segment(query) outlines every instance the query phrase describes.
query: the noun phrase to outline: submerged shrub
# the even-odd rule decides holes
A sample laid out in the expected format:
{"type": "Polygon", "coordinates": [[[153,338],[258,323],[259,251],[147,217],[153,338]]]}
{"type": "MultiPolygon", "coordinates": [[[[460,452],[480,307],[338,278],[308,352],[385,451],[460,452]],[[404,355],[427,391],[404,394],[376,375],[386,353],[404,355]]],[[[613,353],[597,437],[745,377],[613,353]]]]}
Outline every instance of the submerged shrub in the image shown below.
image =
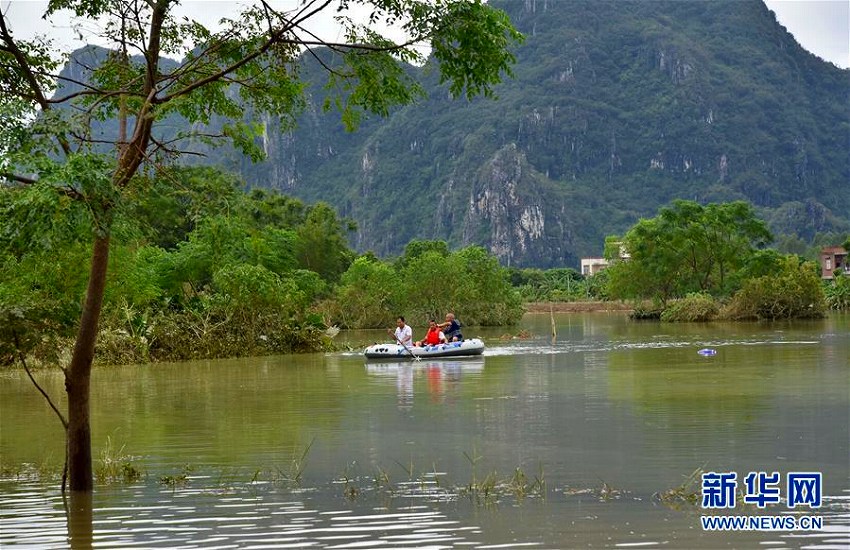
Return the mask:
{"type": "Polygon", "coordinates": [[[715,299],[709,295],[704,293],[690,293],[684,298],[670,302],[661,314],[660,319],[667,322],[701,322],[713,320],[718,315],[720,308],[715,299]]]}
{"type": "Polygon", "coordinates": [[[157,361],[233,357],[301,352],[326,351],[333,349],[333,344],[325,332],[326,327],[319,322],[315,323],[308,321],[299,322],[287,316],[275,313],[268,313],[257,316],[249,327],[235,319],[228,317],[219,309],[214,308],[207,310],[167,314],[156,319],[151,329],[149,354],[152,360],[157,361]]]}
{"type": "Polygon", "coordinates": [[[653,304],[643,303],[637,303],[632,311],[629,315],[629,318],[633,320],[656,320],[660,319],[663,309],[660,305],[652,303],[653,304]]]}
{"type": "Polygon", "coordinates": [[[787,256],[776,273],[745,281],[740,291],[734,295],[729,305],[723,312],[724,317],[732,319],[770,319],[813,318],[822,317],[826,310],[826,301],[824,291],[815,265],[807,262],[802,262],[795,256],[787,256]]]}

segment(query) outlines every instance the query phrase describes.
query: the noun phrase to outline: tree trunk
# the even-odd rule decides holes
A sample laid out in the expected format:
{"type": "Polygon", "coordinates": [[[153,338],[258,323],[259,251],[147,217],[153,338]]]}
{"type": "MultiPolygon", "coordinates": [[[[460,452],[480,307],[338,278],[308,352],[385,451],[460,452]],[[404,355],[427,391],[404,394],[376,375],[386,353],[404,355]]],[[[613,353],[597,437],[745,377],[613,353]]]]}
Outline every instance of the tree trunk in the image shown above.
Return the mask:
{"type": "Polygon", "coordinates": [[[106,281],[110,237],[97,235],[94,241],[89,281],[78,333],[70,366],[66,373],[66,388],[68,399],[67,451],[71,491],[92,491],[93,481],[89,402],[91,369],[106,281]]]}

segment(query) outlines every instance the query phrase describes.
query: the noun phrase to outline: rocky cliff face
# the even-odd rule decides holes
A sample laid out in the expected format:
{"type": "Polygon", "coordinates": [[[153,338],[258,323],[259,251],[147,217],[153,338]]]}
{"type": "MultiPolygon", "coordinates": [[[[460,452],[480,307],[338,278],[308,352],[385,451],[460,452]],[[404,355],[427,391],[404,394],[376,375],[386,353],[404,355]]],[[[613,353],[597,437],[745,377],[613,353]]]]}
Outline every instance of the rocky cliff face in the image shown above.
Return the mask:
{"type": "MultiPolygon", "coordinates": [[[[536,184],[532,170],[524,155],[515,144],[510,144],[497,151],[493,158],[484,164],[476,174],[469,192],[469,200],[463,221],[462,244],[487,242],[491,251],[506,265],[523,262],[539,254],[549,253],[560,256],[561,250],[541,246],[546,236],[547,214],[544,205],[546,198],[536,184]]],[[[549,213],[550,223],[556,224],[557,214],[549,213]]]]}

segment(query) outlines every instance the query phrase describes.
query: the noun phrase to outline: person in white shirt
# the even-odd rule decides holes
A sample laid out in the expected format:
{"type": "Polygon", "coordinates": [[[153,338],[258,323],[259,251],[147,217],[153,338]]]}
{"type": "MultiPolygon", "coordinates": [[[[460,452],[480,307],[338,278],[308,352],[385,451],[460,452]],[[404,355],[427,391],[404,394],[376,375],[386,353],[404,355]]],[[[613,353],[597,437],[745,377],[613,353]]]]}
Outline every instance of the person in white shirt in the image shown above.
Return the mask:
{"type": "MultiPolygon", "coordinates": [[[[397,341],[404,346],[408,346],[412,345],[413,341],[412,328],[408,325],[406,325],[405,320],[403,316],[399,316],[397,319],[397,327],[394,334],[397,341]]],[[[393,334],[390,329],[387,329],[388,334],[393,334]]]]}

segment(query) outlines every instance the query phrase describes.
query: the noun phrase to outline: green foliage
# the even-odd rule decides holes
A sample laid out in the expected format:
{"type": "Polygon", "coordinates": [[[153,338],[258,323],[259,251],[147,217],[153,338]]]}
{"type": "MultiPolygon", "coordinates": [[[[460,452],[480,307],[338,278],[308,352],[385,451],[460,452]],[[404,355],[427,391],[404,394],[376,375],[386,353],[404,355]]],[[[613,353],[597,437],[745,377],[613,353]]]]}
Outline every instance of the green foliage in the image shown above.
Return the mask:
{"type": "Polygon", "coordinates": [[[768,319],[813,318],[822,317],[826,310],[826,300],[816,264],[809,262],[804,262],[793,256],[786,256],[779,269],[773,274],[746,280],[725,309],[722,315],[734,319],[768,319]]]}
{"type": "Polygon", "coordinates": [[[468,100],[482,93],[486,97],[493,96],[493,86],[501,82],[501,73],[511,74],[511,66],[516,59],[508,48],[524,39],[514,28],[505,12],[493,9],[483,1],[447,3],[446,24],[438,27],[431,40],[432,54],[440,63],[440,83],[448,82],[450,91],[455,97],[465,93],[468,100]]]}
{"type": "Polygon", "coordinates": [[[449,253],[444,242],[417,241],[410,243],[406,255],[391,265],[368,256],[357,258],[343,276],[333,299],[323,303],[322,310],[336,323],[353,328],[389,326],[398,315],[404,315],[412,325],[425,324],[429,318],[442,320],[446,312],[453,312],[467,325],[502,325],[516,322],[522,314],[521,302],[516,291],[511,287],[506,270],[500,266],[497,259],[482,248],[473,246],[449,253]]]}
{"type": "Polygon", "coordinates": [[[271,311],[282,310],[290,315],[295,313],[294,303],[302,301],[297,297],[298,289],[292,280],[283,280],[276,274],[261,265],[241,264],[239,265],[227,265],[217,270],[213,276],[213,288],[217,305],[235,316],[239,322],[245,322],[271,311]]]}
{"type": "Polygon", "coordinates": [[[553,268],[545,270],[533,268],[508,268],[511,285],[517,289],[523,301],[528,302],[549,301],[556,302],[595,299],[599,297],[598,278],[589,277],[585,278],[577,271],[571,268],[553,268]]]}
{"type": "Polygon", "coordinates": [[[437,240],[422,240],[414,239],[406,244],[403,255],[397,259],[395,265],[397,269],[404,269],[413,261],[428,253],[433,253],[439,256],[446,257],[450,254],[448,245],[445,241],[437,240]]]}
{"type": "MultiPolygon", "coordinates": [[[[86,283],[86,272],[89,250],[84,244],[74,241],[63,243],[54,234],[45,237],[44,249],[34,248],[17,259],[14,254],[0,250],[0,364],[12,362],[16,355],[16,347],[26,354],[32,352],[42,361],[56,363],[59,359],[59,340],[69,337],[75,328],[81,311],[81,302],[86,283]]],[[[17,243],[13,242],[9,248],[18,249],[17,243]]]]}
{"type": "Polygon", "coordinates": [[[408,298],[408,312],[406,316],[411,322],[424,324],[429,319],[442,319],[446,311],[453,311],[456,307],[466,284],[462,277],[462,266],[457,255],[446,256],[434,251],[428,251],[412,260],[401,271],[405,294],[408,298]]]}
{"type": "Polygon", "coordinates": [[[148,242],[170,251],[180,242],[184,241],[200,220],[218,214],[229,214],[240,209],[257,210],[264,208],[264,201],[267,195],[263,192],[245,197],[240,187],[244,184],[239,178],[214,168],[176,166],[160,169],[150,178],[137,178],[129,191],[132,197],[126,210],[126,216],[136,221],[148,242]]]}
{"type": "Polygon", "coordinates": [[[607,269],[585,279],[586,294],[589,299],[598,300],[609,300],[610,298],[608,293],[609,283],[608,283],[610,274],[607,269]]]}
{"type": "Polygon", "coordinates": [[[350,225],[344,228],[333,209],[325,203],[318,203],[310,208],[303,223],[297,230],[298,243],[297,248],[297,258],[300,266],[318,273],[328,281],[336,282],[351,262],[352,256],[348,249],[345,234],[345,229],[350,231],[355,228],[350,225]]]}
{"type": "Polygon", "coordinates": [[[830,282],[825,282],[825,288],[824,289],[827,305],[830,309],[842,311],[846,311],[850,310],[850,276],[844,275],[838,275],[830,282]]]}
{"type": "MultiPolygon", "coordinates": [[[[168,177],[182,183],[173,189],[156,179],[138,181],[139,188],[156,190],[131,209],[116,209],[97,360],[108,364],[326,349],[331,344],[323,332],[327,326],[312,311],[321,311],[328,322],[348,327],[390,326],[399,313],[414,319],[442,318],[446,311],[456,311],[467,324],[504,324],[516,321],[521,313],[519,298],[495,258],[478,246],[450,253],[445,242],[412,241],[405,256],[392,264],[367,254],[352,262],[344,234],[351,227],[325,204],[306,207],[299,201],[266,191],[240,192],[241,183],[211,169],[174,170],[168,177]],[[167,205],[160,220],[154,215],[157,205],[167,205]],[[156,245],[171,241],[170,250],[156,245]],[[322,271],[303,269],[304,263],[322,271]]],[[[77,322],[86,281],[88,213],[56,199],[57,194],[34,187],[1,195],[6,218],[27,215],[42,232],[12,231],[4,224],[0,310],[3,317],[1,354],[5,363],[14,359],[14,335],[18,336],[22,351],[50,359],[65,349],[77,322]],[[51,261],[58,256],[69,261],[51,261]]],[[[550,276],[561,280],[578,276],[571,270],[553,270],[550,276]]]]}
{"type": "Polygon", "coordinates": [[[401,270],[403,285],[409,298],[409,318],[423,323],[432,318],[441,319],[447,312],[452,311],[467,324],[482,325],[500,325],[514,323],[521,316],[520,298],[510,285],[505,270],[499,266],[497,259],[480,247],[471,246],[445,256],[441,252],[432,250],[417,257],[401,270]]]}
{"type": "Polygon", "coordinates": [[[141,309],[152,307],[165,298],[166,290],[175,283],[171,278],[173,270],[173,257],[161,248],[145,246],[139,247],[120,245],[114,247],[110,259],[110,278],[104,299],[108,305],[129,304],[141,309]]]}
{"type": "Polygon", "coordinates": [[[788,255],[773,249],[754,250],[747,258],[739,270],[732,275],[735,287],[740,288],[742,282],[749,279],[771,275],[778,272],[782,269],[788,255]]]}
{"type": "Polygon", "coordinates": [[[660,319],[667,322],[703,322],[715,319],[719,315],[720,307],[716,300],[710,295],[703,293],[691,293],[683,298],[670,302],[661,314],[660,319]]]}
{"type": "Polygon", "coordinates": [[[489,325],[497,326],[516,323],[522,315],[521,302],[518,295],[510,285],[505,269],[500,266],[497,258],[479,246],[470,246],[455,252],[460,264],[458,270],[444,281],[447,288],[457,284],[458,299],[453,308],[447,308],[447,311],[461,311],[466,324],[489,325]]]}
{"type": "Polygon", "coordinates": [[[764,222],[756,218],[752,205],[742,202],[702,205],[691,201],[677,200],[669,207],[662,208],[656,218],[640,220],[623,238],[624,248],[630,256],[627,260],[616,261],[608,269],[610,296],[618,298],[650,298],[663,304],[669,299],[683,296],[691,292],[706,292],[716,295],[729,295],[738,283],[737,274],[760,246],[772,240],[764,222]]]}
{"type": "MultiPolygon", "coordinates": [[[[178,2],[166,0],[125,5],[102,0],[51,0],[44,17],[62,9],[72,10],[80,20],[74,28],[108,44],[100,59],[76,64],[73,75],[56,75],[57,57],[46,38],[31,42],[17,40],[9,30],[6,13],[0,11],[0,115],[35,121],[21,142],[0,139],[0,193],[10,184],[44,184],[84,205],[91,216],[93,240],[89,282],[70,368],[66,372],[70,414],[67,430],[70,490],[88,492],[93,489],[90,431],[90,376],[100,319],[116,214],[130,208],[139,175],[184,152],[181,147],[222,139],[253,162],[264,156],[268,113],[276,114],[278,128],[289,129],[305,106],[306,83],[297,74],[301,50],[313,51],[320,39],[308,31],[310,18],[329,10],[329,2],[284,14],[268,3],[241,8],[233,19],[220,19],[216,33],[196,21],[174,17],[178,2]],[[188,121],[188,129],[167,131],[171,117],[188,121]],[[117,131],[103,131],[99,124],[110,119],[118,122],[117,131]],[[189,52],[179,64],[164,55],[189,52]],[[209,129],[215,118],[218,128],[209,129]]],[[[374,9],[363,34],[349,32],[342,43],[329,44],[328,55],[340,57],[349,71],[323,66],[332,82],[344,82],[330,93],[348,97],[348,107],[386,115],[390,106],[410,103],[417,92],[401,63],[419,57],[414,46],[423,39],[444,40],[434,57],[445,60],[444,74],[456,90],[459,82],[469,97],[489,93],[513,58],[505,48],[520,37],[505,17],[485,3],[470,2],[470,10],[455,10],[468,2],[431,3],[366,1],[374,9]],[[414,35],[404,44],[382,39],[370,26],[394,23],[402,19],[414,35]],[[495,42],[482,47],[468,48],[480,38],[495,42]],[[461,39],[449,29],[461,29],[472,34],[461,39]],[[483,26],[472,27],[481,18],[483,26]]],[[[260,291],[272,290],[271,302],[290,292],[283,289],[279,276],[264,265],[266,239],[241,245],[248,259],[242,267],[214,260],[241,260],[237,241],[243,228],[220,221],[186,253],[184,265],[197,279],[210,280],[224,294],[218,298],[227,306],[233,306],[235,289],[219,272],[220,268],[252,285],[241,297],[256,302],[260,291]]],[[[298,254],[303,266],[335,279],[348,265],[336,241],[335,212],[314,208],[298,254]]],[[[303,330],[285,331],[277,314],[269,326],[253,320],[245,336],[228,331],[221,352],[253,350],[256,340],[272,340],[272,348],[300,346],[298,342],[274,342],[281,336],[305,334],[303,330]]],[[[13,138],[21,134],[21,124],[2,122],[0,132],[9,131],[13,138]]],[[[214,327],[227,325],[231,311],[227,311],[214,327]]],[[[349,125],[354,118],[347,106],[342,119],[349,125]]]]}
{"type": "Polygon", "coordinates": [[[339,326],[355,328],[375,328],[391,326],[404,309],[407,302],[399,274],[388,264],[367,256],[362,256],[355,259],[343,275],[334,295],[334,299],[327,302],[322,307],[339,326]]]}

